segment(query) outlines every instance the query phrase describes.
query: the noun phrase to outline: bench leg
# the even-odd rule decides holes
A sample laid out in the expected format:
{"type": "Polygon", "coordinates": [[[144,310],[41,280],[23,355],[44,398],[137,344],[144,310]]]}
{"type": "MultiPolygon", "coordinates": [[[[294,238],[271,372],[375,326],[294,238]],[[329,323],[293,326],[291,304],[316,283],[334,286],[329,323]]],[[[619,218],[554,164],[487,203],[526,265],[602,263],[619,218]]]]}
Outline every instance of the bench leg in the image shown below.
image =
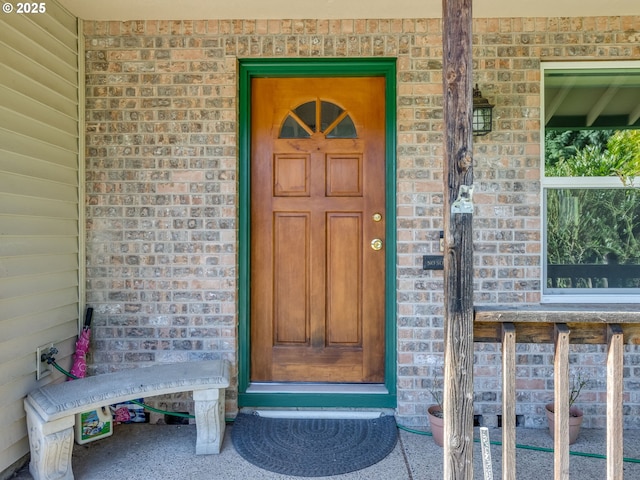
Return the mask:
{"type": "Polygon", "coordinates": [[[221,446],[223,440],[225,427],[224,413],[225,395],[225,391],[222,387],[221,389],[199,390],[193,392],[196,427],[197,431],[196,450],[196,454],[216,454],[220,452],[221,446]]]}
{"type": "Polygon", "coordinates": [[[73,428],[76,420],[73,415],[49,422],[45,422],[40,415],[29,403],[27,398],[25,402],[25,408],[27,415],[27,424],[31,456],[29,470],[35,480],[74,480],[71,465],[74,435],[73,428]]]}

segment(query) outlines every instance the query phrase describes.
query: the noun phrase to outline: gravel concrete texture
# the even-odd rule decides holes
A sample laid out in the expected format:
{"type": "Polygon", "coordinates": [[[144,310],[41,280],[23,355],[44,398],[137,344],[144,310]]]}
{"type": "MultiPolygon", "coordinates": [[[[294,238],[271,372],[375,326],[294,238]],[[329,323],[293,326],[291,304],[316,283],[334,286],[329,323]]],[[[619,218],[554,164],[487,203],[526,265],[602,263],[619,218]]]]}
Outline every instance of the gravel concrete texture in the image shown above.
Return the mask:
{"type": "MultiPolygon", "coordinates": [[[[171,479],[190,480],[262,480],[270,480],[298,478],[265,471],[248,463],[236,453],[230,438],[232,425],[228,426],[221,453],[217,455],[195,455],[196,430],[194,425],[166,425],[132,424],[116,426],[113,436],[83,445],[75,445],[73,456],[73,470],[77,480],[167,480],[171,479]]],[[[330,477],[315,477],[336,480],[443,480],[443,449],[436,446],[430,436],[419,435],[401,430],[398,443],[390,455],[377,464],[359,471],[330,477]]],[[[517,480],[542,480],[553,479],[553,453],[517,449],[517,480]]],[[[570,478],[578,480],[601,480],[606,477],[606,463],[604,459],[570,456],[570,478]]],[[[572,451],[605,454],[605,431],[583,429],[578,442],[572,446],[572,451]]],[[[546,430],[517,428],[517,443],[552,449],[552,442],[546,430]]],[[[625,457],[640,458],[640,431],[625,431],[625,457]]],[[[501,479],[501,446],[491,445],[493,479],[501,479]]],[[[474,479],[484,479],[480,451],[480,443],[474,444],[474,479]]],[[[625,479],[640,479],[640,463],[625,463],[625,479]]],[[[33,480],[26,466],[14,478],[18,480],[33,480]]],[[[491,442],[500,441],[501,429],[489,429],[491,442]]]]}

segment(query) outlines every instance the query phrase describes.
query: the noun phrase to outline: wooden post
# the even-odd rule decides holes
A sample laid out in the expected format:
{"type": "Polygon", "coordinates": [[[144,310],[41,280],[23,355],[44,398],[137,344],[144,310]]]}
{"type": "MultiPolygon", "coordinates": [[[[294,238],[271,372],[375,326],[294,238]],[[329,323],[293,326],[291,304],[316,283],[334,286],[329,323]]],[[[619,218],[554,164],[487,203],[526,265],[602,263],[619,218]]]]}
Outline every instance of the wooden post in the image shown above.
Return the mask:
{"type": "Polygon", "coordinates": [[[569,480],[569,368],[569,356],[570,330],[566,324],[555,324],[554,380],[554,474],[554,480],[569,480]]]}
{"type": "Polygon", "coordinates": [[[444,266],[445,324],[444,443],[444,478],[448,480],[473,479],[473,274],[472,225],[473,207],[468,189],[473,184],[472,153],[472,24],[471,0],[443,0],[443,85],[444,107],[444,212],[445,250],[444,266]]]}
{"type": "Polygon", "coordinates": [[[502,328],[502,412],[502,476],[503,480],[516,480],[516,451],[515,447],[516,443],[516,390],[515,386],[516,378],[516,331],[514,323],[503,323],[502,328]]]}
{"type": "Polygon", "coordinates": [[[624,338],[621,326],[617,324],[609,324],[607,330],[608,337],[606,366],[607,372],[607,480],[611,480],[623,478],[623,429],[624,425],[623,418],[623,370],[624,338]]]}

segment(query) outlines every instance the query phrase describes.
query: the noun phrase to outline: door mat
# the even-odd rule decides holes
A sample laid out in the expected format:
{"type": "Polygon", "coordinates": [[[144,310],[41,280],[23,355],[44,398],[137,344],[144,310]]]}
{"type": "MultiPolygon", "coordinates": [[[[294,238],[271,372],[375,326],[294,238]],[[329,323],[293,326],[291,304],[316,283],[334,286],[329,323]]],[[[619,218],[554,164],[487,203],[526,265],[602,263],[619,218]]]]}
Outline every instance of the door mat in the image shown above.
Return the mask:
{"type": "Polygon", "coordinates": [[[312,477],[337,475],[362,469],[377,463],[388,455],[394,448],[397,440],[398,430],[393,416],[384,416],[373,419],[326,419],[272,418],[262,417],[257,414],[239,413],[235,420],[231,432],[232,441],[238,453],[247,461],[265,470],[293,476],[312,477]]]}

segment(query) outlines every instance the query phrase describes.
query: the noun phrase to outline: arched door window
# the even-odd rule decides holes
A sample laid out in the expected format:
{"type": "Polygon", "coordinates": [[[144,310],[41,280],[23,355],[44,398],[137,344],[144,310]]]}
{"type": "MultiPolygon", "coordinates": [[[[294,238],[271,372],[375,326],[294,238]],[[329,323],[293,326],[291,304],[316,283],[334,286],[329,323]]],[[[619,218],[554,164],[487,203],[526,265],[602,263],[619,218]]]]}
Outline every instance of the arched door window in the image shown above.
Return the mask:
{"type": "Polygon", "coordinates": [[[317,99],[317,100],[304,103],[289,112],[280,130],[279,138],[309,138],[315,133],[323,133],[326,138],[357,138],[357,134],[355,126],[347,111],[335,104],[330,102],[317,99]]]}

